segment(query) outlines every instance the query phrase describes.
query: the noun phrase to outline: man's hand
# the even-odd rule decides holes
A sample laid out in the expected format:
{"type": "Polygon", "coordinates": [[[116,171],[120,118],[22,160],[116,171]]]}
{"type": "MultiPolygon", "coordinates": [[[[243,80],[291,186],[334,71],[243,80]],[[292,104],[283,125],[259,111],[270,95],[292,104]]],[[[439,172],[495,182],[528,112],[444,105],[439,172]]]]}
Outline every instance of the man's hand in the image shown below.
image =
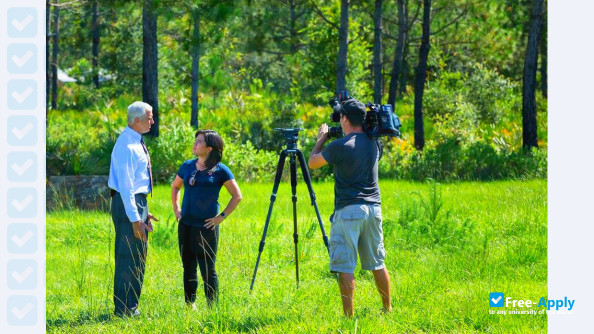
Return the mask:
{"type": "Polygon", "coordinates": [[[138,239],[139,239],[144,242],[147,242],[147,235],[145,231],[147,231],[148,227],[144,222],[140,221],[137,221],[132,223],[134,236],[138,239]]]}
{"type": "Polygon", "coordinates": [[[320,126],[317,137],[317,141],[323,140],[324,143],[327,140],[328,136],[328,125],[325,123],[324,123],[320,126]]]}
{"type": "Polygon", "coordinates": [[[151,221],[151,220],[158,221],[160,221],[150,213],[148,213],[148,221],[147,230],[148,232],[152,232],[153,231],[153,227],[151,221]]]}
{"type": "Polygon", "coordinates": [[[181,219],[181,211],[179,210],[174,210],[174,213],[177,221],[179,222],[181,219]]]}

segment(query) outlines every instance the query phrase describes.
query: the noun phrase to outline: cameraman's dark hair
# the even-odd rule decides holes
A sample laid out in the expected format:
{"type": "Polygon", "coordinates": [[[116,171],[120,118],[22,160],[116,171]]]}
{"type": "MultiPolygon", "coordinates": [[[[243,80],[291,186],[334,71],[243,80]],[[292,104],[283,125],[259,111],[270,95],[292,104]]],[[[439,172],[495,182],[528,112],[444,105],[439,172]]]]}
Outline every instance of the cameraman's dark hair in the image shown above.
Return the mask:
{"type": "Polygon", "coordinates": [[[342,114],[350,121],[351,126],[355,127],[359,126],[363,126],[363,123],[365,119],[364,117],[360,117],[352,115],[350,115],[350,116],[345,113],[342,114]]]}
{"type": "Polygon", "coordinates": [[[212,149],[207,159],[204,163],[207,170],[212,170],[220,161],[221,163],[224,148],[224,144],[223,140],[220,135],[213,130],[200,130],[196,132],[195,137],[196,139],[201,133],[204,137],[205,143],[207,147],[211,147],[212,149]]]}

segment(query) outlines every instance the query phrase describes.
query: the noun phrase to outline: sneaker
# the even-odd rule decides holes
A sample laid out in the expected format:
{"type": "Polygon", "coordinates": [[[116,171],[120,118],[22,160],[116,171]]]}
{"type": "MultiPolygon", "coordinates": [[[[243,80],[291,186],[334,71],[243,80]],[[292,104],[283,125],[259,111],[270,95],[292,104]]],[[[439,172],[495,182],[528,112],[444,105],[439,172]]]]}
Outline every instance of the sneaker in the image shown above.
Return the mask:
{"type": "Polygon", "coordinates": [[[114,310],[114,315],[117,317],[121,318],[132,317],[137,317],[141,315],[141,314],[137,307],[136,309],[127,312],[115,311],[114,310]]]}

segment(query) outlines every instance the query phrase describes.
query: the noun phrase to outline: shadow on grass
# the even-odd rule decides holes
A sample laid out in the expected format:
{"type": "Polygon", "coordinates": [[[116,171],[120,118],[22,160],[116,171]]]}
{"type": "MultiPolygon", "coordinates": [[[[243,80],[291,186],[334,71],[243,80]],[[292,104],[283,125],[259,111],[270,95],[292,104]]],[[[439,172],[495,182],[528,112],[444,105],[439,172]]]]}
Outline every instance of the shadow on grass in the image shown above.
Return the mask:
{"type": "Polygon", "coordinates": [[[74,318],[63,318],[63,317],[52,319],[47,318],[46,325],[46,330],[49,331],[52,329],[57,329],[66,326],[71,327],[75,327],[83,325],[93,324],[106,323],[114,319],[118,319],[109,312],[105,312],[97,314],[91,314],[88,312],[81,312],[74,318]]]}

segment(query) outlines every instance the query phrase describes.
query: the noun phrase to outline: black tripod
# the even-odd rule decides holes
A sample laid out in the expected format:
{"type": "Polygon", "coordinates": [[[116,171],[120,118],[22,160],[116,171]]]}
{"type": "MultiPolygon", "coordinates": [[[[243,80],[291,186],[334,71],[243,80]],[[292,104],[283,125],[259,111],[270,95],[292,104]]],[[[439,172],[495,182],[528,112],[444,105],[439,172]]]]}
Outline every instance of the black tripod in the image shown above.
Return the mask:
{"type": "Polygon", "coordinates": [[[259,251],[250,287],[250,293],[253,289],[255,280],[261,255],[264,248],[266,235],[270,220],[272,211],[287,155],[290,157],[290,173],[292,193],[293,211],[293,218],[294,232],[293,236],[295,248],[296,278],[297,287],[299,283],[298,244],[298,236],[296,204],[297,200],[296,192],[297,178],[296,162],[295,157],[298,157],[303,177],[308,188],[311,200],[311,204],[314,206],[318,221],[322,233],[323,241],[328,251],[328,241],[316,202],[316,197],[312,187],[310,175],[302,152],[297,148],[298,132],[304,129],[297,128],[293,129],[283,129],[277,128],[273,130],[279,131],[284,135],[287,142],[287,148],[282,151],[277,166],[272,194],[262,237],[259,247],[259,251]]]}

